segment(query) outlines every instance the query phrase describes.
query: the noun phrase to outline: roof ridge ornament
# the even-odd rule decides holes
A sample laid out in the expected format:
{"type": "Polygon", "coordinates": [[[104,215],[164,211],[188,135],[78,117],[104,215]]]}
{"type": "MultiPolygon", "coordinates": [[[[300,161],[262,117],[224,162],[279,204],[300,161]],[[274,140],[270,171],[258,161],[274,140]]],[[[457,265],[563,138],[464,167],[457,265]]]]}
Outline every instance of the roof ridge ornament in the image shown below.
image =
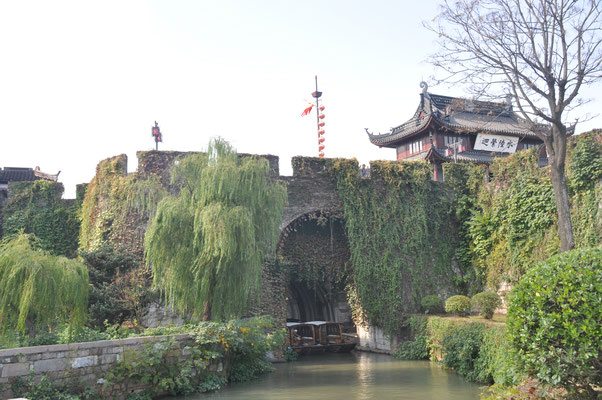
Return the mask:
{"type": "Polygon", "coordinates": [[[421,81],[419,85],[422,89],[422,93],[427,93],[428,89],[428,85],[427,82],[423,81],[421,81]]]}

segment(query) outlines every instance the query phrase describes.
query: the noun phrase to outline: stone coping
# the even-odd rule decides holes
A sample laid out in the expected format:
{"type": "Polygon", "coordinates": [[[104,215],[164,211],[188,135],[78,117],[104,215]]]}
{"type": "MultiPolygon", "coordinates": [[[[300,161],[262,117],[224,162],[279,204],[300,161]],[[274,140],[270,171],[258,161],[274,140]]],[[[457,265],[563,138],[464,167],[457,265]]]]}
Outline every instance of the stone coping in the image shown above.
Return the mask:
{"type": "Polygon", "coordinates": [[[123,339],[104,340],[89,342],[73,343],[65,344],[47,345],[6,349],[0,350],[0,358],[22,355],[27,355],[39,353],[56,352],[70,351],[88,349],[94,348],[95,349],[108,347],[112,347],[134,345],[144,342],[158,341],[164,338],[174,338],[177,340],[184,340],[192,337],[188,334],[175,334],[173,335],[151,336],[132,337],[123,339]]]}

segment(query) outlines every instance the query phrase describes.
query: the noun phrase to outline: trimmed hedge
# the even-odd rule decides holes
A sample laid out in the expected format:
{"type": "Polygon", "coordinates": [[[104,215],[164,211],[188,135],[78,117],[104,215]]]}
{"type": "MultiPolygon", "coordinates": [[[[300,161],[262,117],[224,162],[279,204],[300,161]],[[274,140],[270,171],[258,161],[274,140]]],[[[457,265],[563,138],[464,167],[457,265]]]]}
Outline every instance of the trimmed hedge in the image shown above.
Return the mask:
{"type": "Polygon", "coordinates": [[[471,299],[465,296],[461,295],[456,295],[448,298],[445,304],[445,311],[451,313],[456,313],[461,316],[466,316],[469,314],[471,307],[471,299]]]}
{"type": "Polygon", "coordinates": [[[500,296],[496,293],[492,292],[482,292],[477,294],[472,297],[472,307],[477,306],[479,309],[482,316],[487,319],[492,319],[494,312],[502,303],[500,296]]]}

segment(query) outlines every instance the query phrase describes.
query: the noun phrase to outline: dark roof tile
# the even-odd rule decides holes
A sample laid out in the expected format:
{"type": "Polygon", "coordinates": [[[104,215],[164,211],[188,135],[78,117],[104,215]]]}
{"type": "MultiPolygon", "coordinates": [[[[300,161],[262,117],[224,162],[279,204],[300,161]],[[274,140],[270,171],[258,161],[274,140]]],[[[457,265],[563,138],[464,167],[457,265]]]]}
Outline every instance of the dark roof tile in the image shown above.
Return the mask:
{"type": "Polygon", "coordinates": [[[45,173],[36,168],[35,170],[31,168],[5,167],[4,169],[0,169],[0,182],[16,182],[33,181],[41,179],[57,182],[58,174],[54,175],[45,173]]]}
{"type": "Polygon", "coordinates": [[[370,141],[374,144],[381,146],[394,145],[402,139],[420,132],[427,128],[430,124],[435,123],[446,128],[464,133],[469,132],[481,132],[502,134],[523,137],[537,138],[529,123],[514,112],[510,104],[478,101],[426,93],[422,93],[419,107],[410,120],[394,128],[387,134],[377,135],[368,133],[370,141]]]}

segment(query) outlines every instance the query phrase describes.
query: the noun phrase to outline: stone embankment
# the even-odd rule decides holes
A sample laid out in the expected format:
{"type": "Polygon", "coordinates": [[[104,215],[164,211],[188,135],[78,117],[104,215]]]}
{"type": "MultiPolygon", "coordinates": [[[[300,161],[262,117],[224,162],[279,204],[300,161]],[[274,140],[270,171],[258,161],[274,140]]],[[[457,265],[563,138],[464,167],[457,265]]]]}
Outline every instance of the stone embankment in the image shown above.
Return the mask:
{"type": "MultiPolygon", "coordinates": [[[[105,394],[120,397],[127,395],[120,386],[110,387],[105,386],[105,375],[123,355],[131,351],[139,351],[150,344],[157,343],[161,340],[170,337],[174,338],[180,350],[176,356],[176,362],[186,359],[190,354],[185,347],[193,341],[187,333],[179,335],[129,338],[124,339],[30,347],[0,350],[0,399],[9,399],[13,397],[11,390],[11,384],[20,378],[25,379],[31,378],[37,380],[44,376],[53,381],[61,380],[68,381],[70,385],[93,388],[105,394]]],[[[130,385],[129,390],[138,391],[144,386],[131,387],[130,385]]]]}

